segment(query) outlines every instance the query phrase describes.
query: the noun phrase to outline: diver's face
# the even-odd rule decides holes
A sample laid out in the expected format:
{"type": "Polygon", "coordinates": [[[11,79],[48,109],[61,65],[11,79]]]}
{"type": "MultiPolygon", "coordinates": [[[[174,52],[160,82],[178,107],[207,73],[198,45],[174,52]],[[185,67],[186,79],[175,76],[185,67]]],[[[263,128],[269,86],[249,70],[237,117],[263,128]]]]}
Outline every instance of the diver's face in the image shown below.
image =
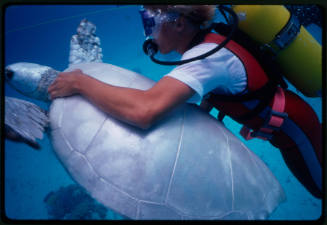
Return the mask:
{"type": "Polygon", "coordinates": [[[160,53],[164,54],[168,53],[175,49],[176,42],[175,35],[174,24],[179,16],[179,14],[175,12],[163,12],[159,9],[155,10],[142,9],[140,11],[144,27],[144,32],[146,36],[152,38],[158,46],[160,53]]]}
{"type": "Polygon", "coordinates": [[[162,23],[155,34],[154,37],[155,42],[158,44],[159,50],[161,54],[165,54],[169,53],[174,50],[176,50],[176,40],[177,40],[176,36],[177,34],[172,23],[170,22],[166,22],[168,23],[162,23]]]}

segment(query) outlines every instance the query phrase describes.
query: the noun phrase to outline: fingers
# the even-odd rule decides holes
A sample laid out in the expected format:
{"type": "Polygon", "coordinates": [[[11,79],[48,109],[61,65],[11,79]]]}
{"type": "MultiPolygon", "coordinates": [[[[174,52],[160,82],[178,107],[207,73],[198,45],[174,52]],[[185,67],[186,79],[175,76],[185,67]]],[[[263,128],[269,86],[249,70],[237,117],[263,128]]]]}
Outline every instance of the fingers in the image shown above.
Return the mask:
{"type": "Polygon", "coordinates": [[[58,87],[58,83],[57,79],[49,86],[48,91],[49,94],[52,98],[53,96],[53,94],[58,87]]]}
{"type": "Polygon", "coordinates": [[[59,73],[57,77],[53,83],[49,86],[48,91],[49,97],[51,100],[55,98],[67,96],[71,95],[75,93],[74,89],[74,85],[76,80],[76,76],[77,76],[84,73],[79,69],[78,69],[71,72],[65,72],[59,73]]]}
{"type": "Polygon", "coordinates": [[[55,89],[57,85],[57,81],[55,80],[48,88],[48,92],[51,92],[55,89]]]}
{"type": "Polygon", "coordinates": [[[59,92],[53,91],[51,92],[49,92],[49,99],[52,100],[56,98],[60,97],[58,93],[59,92]]]}
{"type": "Polygon", "coordinates": [[[56,81],[58,82],[54,82],[48,89],[48,93],[51,100],[53,100],[55,98],[62,97],[66,96],[64,87],[60,84],[60,82],[56,81]]]}
{"type": "Polygon", "coordinates": [[[60,82],[61,81],[60,77],[56,77],[58,78],[49,86],[48,91],[49,96],[52,101],[54,98],[61,97],[59,93],[61,89],[60,82]]]}

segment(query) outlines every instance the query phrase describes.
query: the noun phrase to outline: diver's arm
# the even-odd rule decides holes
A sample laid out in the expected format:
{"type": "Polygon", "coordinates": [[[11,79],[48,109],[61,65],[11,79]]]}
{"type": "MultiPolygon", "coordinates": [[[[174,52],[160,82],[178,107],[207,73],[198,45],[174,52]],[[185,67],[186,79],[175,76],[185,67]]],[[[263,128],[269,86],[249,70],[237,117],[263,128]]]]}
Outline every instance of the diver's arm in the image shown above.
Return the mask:
{"type": "Polygon", "coordinates": [[[184,102],[194,94],[194,90],[185,84],[171,77],[164,77],[151,88],[148,90],[141,90],[130,88],[117,87],[102,82],[84,74],[79,71],[77,73],[68,75],[59,76],[54,83],[49,89],[49,93],[51,98],[67,96],[73,94],[80,94],[84,96],[94,103],[104,111],[118,119],[141,128],[146,129],[165,114],[176,106],[184,102]],[[63,85],[68,85],[65,91],[63,85]],[[75,81],[67,81],[67,79],[72,79],[75,81]]]}

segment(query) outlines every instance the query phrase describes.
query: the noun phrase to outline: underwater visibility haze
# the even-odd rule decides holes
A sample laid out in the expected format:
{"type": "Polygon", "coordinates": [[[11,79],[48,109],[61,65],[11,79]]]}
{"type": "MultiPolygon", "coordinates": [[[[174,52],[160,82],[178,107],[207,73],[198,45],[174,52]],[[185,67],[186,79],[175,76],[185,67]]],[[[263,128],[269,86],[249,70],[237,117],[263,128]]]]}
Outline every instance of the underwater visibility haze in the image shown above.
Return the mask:
{"type": "MultiPolygon", "coordinates": [[[[17,62],[30,62],[49,66],[57,70],[62,71],[68,67],[69,48],[71,36],[76,33],[76,29],[82,19],[87,19],[96,25],[96,34],[100,39],[103,52],[103,62],[119,66],[140,73],[156,82],[173,68],[155,64],[144,53],[142,47],[144,40],[143,28],[137,5],[10,5],[5,10],[5,17],[4,38],[5,42],[4,57],[5,66],[17,62]]],[[[9,219],[20,220],[26,220],[71,219],[75,220],[92,219],[102,219],[115,220],[128,219],[103,206],[90,197],[81,187],[75,184],[54,153],[49,139],[46,135],[40,142],[41,150],[35,150],[24,144],[5,140],[4,165],[4,197],[5,214],[9,219]]],[[[240,125],[227,117],[223,120],[227,128],[234,134],[267,165],[280,183],[286,194],[286,201],[280,204],[268,219],[273,220],[316,220],[322,215],[322,201],[312,196],[298,181],[286,166],[279,150],[263,140],[257,139],[246,141],[239,135],[240,125]]],[[[304,96],[289,84],[290,89],[294,91],[313,107],[322,122],[322,98],[309,98],[304,96]]],[[[48,105],[43,102],[26,97],[12,89],[9,85],[5,84],[5,95],[23,99],[33,102],[47,110],[48,105]]],[[[321,45],[322,37],[321,27],[310,20],[307,20],[306,28],[321,45]]],[[[169,60],[178,58],[177,54],[172,53],[168,55],[159,57],[169,60]]],[[[213,110],[212,115],[216,117],[217,111],[213,110]]],[[[216,20],[224,20],[219,15],[216,20]]]]}

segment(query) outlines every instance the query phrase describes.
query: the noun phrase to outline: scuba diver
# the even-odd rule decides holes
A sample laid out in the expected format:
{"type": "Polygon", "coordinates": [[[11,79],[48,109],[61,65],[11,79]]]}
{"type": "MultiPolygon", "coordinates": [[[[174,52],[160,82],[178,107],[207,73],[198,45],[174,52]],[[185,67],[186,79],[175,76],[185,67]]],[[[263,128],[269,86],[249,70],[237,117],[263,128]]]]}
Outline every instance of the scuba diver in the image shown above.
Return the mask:
{"type": "Polygon", "coordinates": [[[267,140],[274,146],[280,150],[287,165],[294,175],[311,194],[318,198],[322,198],[322,166],[321,125],[317,116],[311,107],[296,94],[286,89],[286,84],[280,76],[280,72],[271,59],[264,60],[267,54],[261,52],[253,53],[240,45],[237,41],[248,45],[247,37],[237,30],[237,17],[228,7],[220,8],[232,15],[234,26],[212,23],[217,7],[213,5],[145,5],[140,11],[144,27],[144,31],[147,38],[144,44],[144,50],[151,58],[155,62],[167,65],[178,65],[172,71],[161,78],[152,88],[145,90],[119,87],[107,84],[88,76],[80,70],[61,73],[47,91],[52,99],[77,94],[84,96],[99,107],[105,112],[118,119],[143,129],[148,129],[158,120],[177,106],[185,102],[194,103],[202,101],[201,107],[209,111],[213,107],[217,108],[220,112],[218,120],[222,120],[224,115],[228,115],[236,121],[244,125],[241,132],[246,139],[257,137],[267,140]],[[165,54],[175,51],[182,55],[181,61],[173,62],[163,62],[154,58],[157,51],[165,54]],[[217,33],[211,32],[214,26],[217,33]],[[234,33],[235,39],[231,40],[234,33]]]}

